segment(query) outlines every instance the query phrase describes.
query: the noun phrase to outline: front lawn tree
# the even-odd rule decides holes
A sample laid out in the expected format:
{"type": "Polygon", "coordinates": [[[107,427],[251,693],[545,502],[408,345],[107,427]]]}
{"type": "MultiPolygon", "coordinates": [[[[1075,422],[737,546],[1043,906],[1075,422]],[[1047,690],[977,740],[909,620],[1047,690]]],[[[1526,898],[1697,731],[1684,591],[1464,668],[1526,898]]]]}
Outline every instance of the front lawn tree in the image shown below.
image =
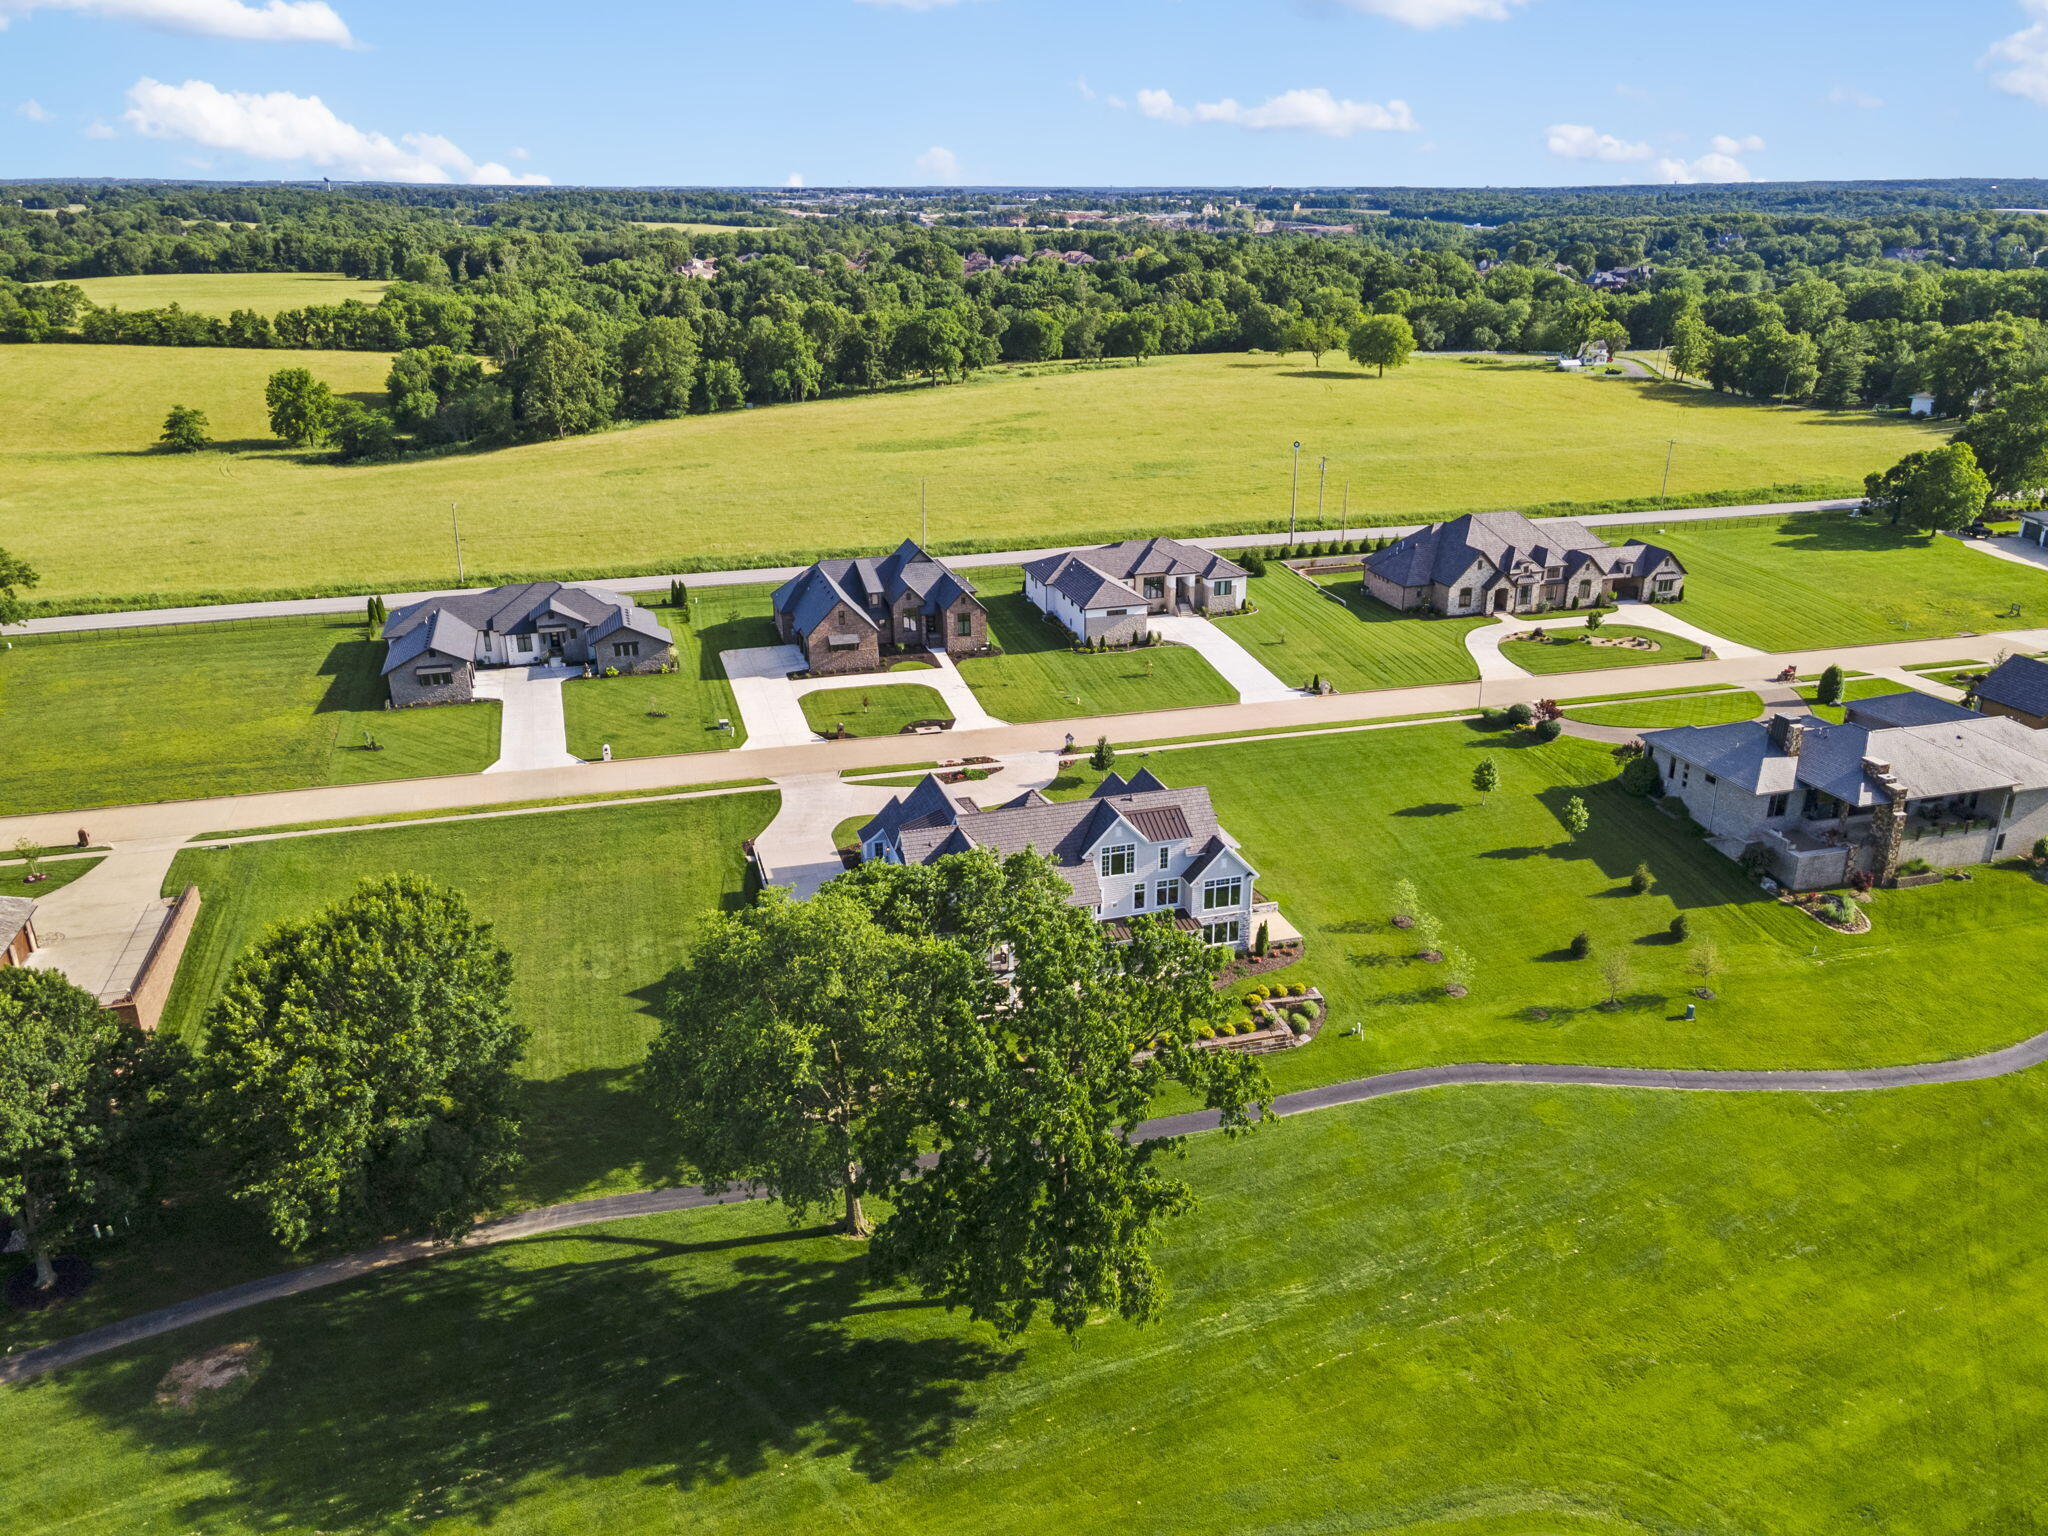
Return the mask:
{"type": "Polygon", "coordinates": [[[1418,345],[1408,320],[1399,315],[1380,314],[1368,316],[1352,330],[1346,344],[1348,355],[1361,366],[1376,366],[1381,377],[1388,366],[1399,367],[1405,365],[1418,345]]]}
{"type": "Polygon", "coordinates": [[[1887,471],[1866,476],[1866,502],[1871,511],[1883,514],[1894,525],[1927,532],[1958,531],[1980,517],[1991,494],[1991,483],[1978,465],[1970,444],[1959,441],[1942,448],[1923,450],[1908,455],[1887,471]]]}
{"type": "Polygon", "coordinates": [[[40,577],[37,571],[22,558],[0,548],[0,628],[24,622],[28,615],[28,605],[22,594],[38,585],[40,577]]]}
{"type": "Polygon", "coordinates": [[[335,403],[331,389],[305,368],[286,368],[275,371],[267,381],[265,393],[269,427],[275,436],[294,446],[315,446],[325,441],[335,403]]]}
{"type": "Polygon", "coordinates": [[[1846,681],[1843,669],[1837,664],[1830,664],[1822,673],[1816,684],[1815,699],[1818,704],[1830,706],[1842,703],[1846,681]]]}
{"type": "Polygon", "coordinates": [[[526,1033],[510,1016],[511,958],[458,895],[411,875],[364,880],[350,896],[310,919],[281,924],[243,955],[207,1016],[205,1128],[226,1156],[230,1196],[255,1207],[278,1240],[294,1248],[324,1241],[367,1241],[401,1233],[459,1234],[494,1203],[518,1159],[517,1066],[526,1033]]]}
{"type": "Polygon", "coordinates": [[[202,410],[182,405],[174,405],[167,414],[158,441],[169,452],[195,452],[211,446],[208,418],[202,410]]]}
{"type": "Polygon", "coordinates": [[[1581,796],[1573,795],[1566,801],[1562,815],[1563,823],[1574,842],[1588,831],[1592,820],[1590,810],[1581,796]]]}
{"type": "Polygon", "coordinates": [[[1482,800],[1499,787],[1500,781],[1499,769],[1492,758],[1484,758],[1474,767],[1472,775],[1472,787],[1481,795],[1482,800]]]}

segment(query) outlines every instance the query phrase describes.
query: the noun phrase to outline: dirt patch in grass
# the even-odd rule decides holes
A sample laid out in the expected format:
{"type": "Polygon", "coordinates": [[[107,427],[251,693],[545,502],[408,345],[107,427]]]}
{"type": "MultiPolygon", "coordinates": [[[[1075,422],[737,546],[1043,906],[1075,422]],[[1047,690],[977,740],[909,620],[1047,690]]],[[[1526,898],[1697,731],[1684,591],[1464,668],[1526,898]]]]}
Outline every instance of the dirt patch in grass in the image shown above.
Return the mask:
{"type": "Polygon", "coordinates": [[[240,1397],[261,1375],[269,1360],[258,1340],[244,1340],[217,1346],[181,1360],[171,1366],[157,1386],[153,1402],[161,1409],[189,1413],[240,1397]]]}

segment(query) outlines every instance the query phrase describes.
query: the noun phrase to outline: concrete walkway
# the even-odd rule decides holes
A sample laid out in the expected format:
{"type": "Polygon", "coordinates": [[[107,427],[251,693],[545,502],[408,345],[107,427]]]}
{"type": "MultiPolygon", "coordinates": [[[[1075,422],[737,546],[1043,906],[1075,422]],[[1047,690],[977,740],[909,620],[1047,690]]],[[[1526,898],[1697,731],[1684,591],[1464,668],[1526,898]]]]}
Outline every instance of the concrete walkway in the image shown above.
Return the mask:
{"type": "Polygon", "coordinates": [[[2048,569],[2048,549],[2011,535],[1985,539],[1963,539],[1959,541],[1966,547],[1994,557],[2040,569],[2048,569]]]}
{"type": "Polygon", "coordinates": [[[580,676],[579,667],[543,664],[526,667],[477,668],[474,690],[477,699],[497,699],[501,706],[499,758],[483,771],[489,774],[575,766],[583,761],[568,751],[562,689],[566,680],[580,676]]]}
{"type": "MultiPolygon", "coordinates": [[[[985,710],[950,657],[929,654],[931,665],[890,672],[792,679],[789,675],[807,664],[803,652],[792,644],[725,651],[720,654],[746,731],[744,750],[794,747],[821,740],[805,716],[800,701],[808,693],[840,689],[871,691],[891,686],[919,684],[938,692],[955,720],[954,731],[990,729],[1004,724],[985,710]]],[[[938,737],[903,737],[900,742],[937,741],[938,737]]]]}
{"type": "Polygon", "coordinates": [[[28,962],[31,966],[55,970],[105,1004],[130,993],[170,907],[161,887],[183,839],[168,837],[115,844],[96,867],[45,897],[33,897],[39,946],[28,962]]]}
{"type": "MultiPolygon", "coordinates": [[[[1547,631],[1584,629],[1585,617],[1571,617],[1568,611],[1562,615],[1544,614],[1501,615],[1492,625],[1471,630],[1464,641],[1480,670],[1481,678],[1488,680],[1524,679],[1533,675],[1501,654],[1500,646],[1509,636],[1539,627],[1547,631]]],[[[1664,606],[1631,601],[1618,604],[1614,611],[1604,616],[1604,623],[1669,633],[1712,649],[1716,658],[1759,658],[1768,653],[1719,637],[1677,616],[1664,606]]]]}
{"type": "MultiPolygon", "coordinates": [[[[693,1186],[549,1206],[480,1225],[456,1244],[403,1240],[241,1284],[0,1360],[0,1385],[17,1385],[121,1347],[269,1301],[303,1294],[443,1254],[526,1239],[595,1224],[762,1198],[757,1190],[741,1188],[714,1197],[693,1186]]],[[[1976,1082],[2018,1073],[2048,1061],[2048,1031],[1997,1051],[1950,1061],[1860,1069],[1753,1071],[1466,1063],[1389,1072],[1278,1096],[1271,1113],[1287,1117],[1419,1090],[1463,1086],[1548,1086],[1699,1092],[1854,1092],[1976,1082]]],[[[1149,1138],[1203,1133],[1216,1129],[1220,1117],[1212,1110],[1145,1121],[1138,1135],[1149,1138]]]]}
{"type": "Polygon", "coordinates": [[[1305,690],[1287,685],[1221,627],[1202,617],[1154,615],[1148,621],[1153,632],[1169,643],[1184,645],[1200,653],[1236,692],[1240,703],[1262,703],[1307,696],[1305,690]]]}

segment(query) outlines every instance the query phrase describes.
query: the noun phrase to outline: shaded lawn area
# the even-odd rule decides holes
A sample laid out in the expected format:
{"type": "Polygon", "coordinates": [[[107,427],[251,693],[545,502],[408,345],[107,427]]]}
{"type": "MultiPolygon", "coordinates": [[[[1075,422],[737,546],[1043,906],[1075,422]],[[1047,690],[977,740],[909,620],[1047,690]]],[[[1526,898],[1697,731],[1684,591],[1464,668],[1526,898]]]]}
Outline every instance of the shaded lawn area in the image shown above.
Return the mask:
{"type": "Polygon", "coordinates": [[[952,711],[938,691],[923,684],[876,681],[844,688],[823,689],[803,694],[800,700],[806,720],[821,735],[843,728],[851,737],[866,737],[898,734],[915,721],[953,719],[952,711]]]}
{"type": "Polygon", "coordinates": [[[1711,632],[1773,652],[2037,626],[2048,619],[2048,573],[1982,554],[1956,539],[1901,532],[1873,519],[1851,519],[1845,514],[1804,514],[1779,521],[1752,519],[1744,526],[1691,531],[1682,524],[1642,532],[1643,537],[1671,549],[1688,568],[1685,600],[1678,606],[1687,619],[1711,632]],[[2020,617],[2009,616],[2014,603],[2020,604],[2020,617]]]}
{"type": "MultiPolygon", "coordinates": [[[[1688,639],[1664,632],[1610,623],[1599,631],[1601,638],[1645,638],[1656,644],[1658,649],[1648,651],[1625,647],[1600,646],[1587,643],[1579,631],[1564,631],[1547,641],[1506,641],[1499,646],[1503,657],[1536,676],[1697,660],[1705,654],[1702,646],[1688,639]]],[[[1531,626],[1540,627],[1540,617],[1531,626]]]]}
{"type": "MultiPolygon", "coordinates": [[[[1456,1060],[1564,1061],[1708,1067],[1833,1066],[1940,1059],[2010,1042],[2037,1026],[2012,1000],[2028,993],[2048,957],[2048,888],[2015,871],[1980,869],[1972,881],[1877,894],[1869,935],[1841,936],[1767,897],[1680,822],[1617,788],[1607,747],[1566,737],[1545,746],[1458,723],[1119,756],[1118,772],[1149,765],[1169,786],[1208,785],[1221,818],[1259,872],[1258,885],[1308,937],[1308,955],[1280,979],[1318,983],[1331,998],[1331,1021],[1314,1046],[1268,1059],[1275,1081],[1290,1088],[1402,1067],[1456,1060]],[[1455,945],[1473,955],[1476,973],[1467,999],[1443,997],[1440,967],[1412,961],[1413,940],[1390,925],[1397,881],[1411,878],[1455,945]],[[1682,1018],[1695,978],[1684,968],[1699,939],[1713,939],[1727,969],[1694,1023],[1682,1018]],[[1622,954],[1632,972],[1621,1009],[1605,1011],[1600,956],[1622,954]],[[1594,820],[1576,846],[1561,825],[1564,801],[1582,794],[1594,820]],[[1477,761],[1492,757],[1502,783],[1483,806],[1470,781],[1477,761]],[[1945,968],[1940,988],[1926,986],[1928,956],[1966,952],[1971,963],[1945,968]],[[1638,862],[1651,866],[1657,889],[1632,897],[1625,884],[1638,862]],[[1565,949],[1580,929],[1593,935],[1595,958],[1573,962],[1565,949]],[[1682,911],[1693,939],[1673,944],[1667,927],[1682,911]],[[1340,1032],[1363,1022],[1362,1039],[1340,1032]]],[[[1082,765],[1067,775],[1079,789],[1091,778],[1082,765]]]]}
{"type": "Polygon", "coordinates": [[[1237,702],[1235,692],[1198,652],[1183,646],[1163,645],[1097,653],[1077,652],[1067,631],[1046,618],[1024,598],[1022,569],[1010,567],[976,568],[965,571],[988,611],[991,634],[1003,655],[959,660],[958,668],[985,708],[998,719],[1019,723],[1237,702]]]}
{"type": "Polygon", "coordinates": [[[2039,1437],[2013,1432],[2048,1368],[2048,1338],[2038,1326],[2039,1213],[2048,1183],[2037,1149],[2048,1081],[2039,1072],[1983,1084],[1863,1095],[1721,1095],[1504,1087],[1419,1093],[1282,1122],[1241,1141],[1196,1137],[1175,1167],[1201,1203],[1164,1229],[1162,1316],[1147,1329],[1106,1321],[1071,1346],[1041,1329],[1006,1347],[956,1313],[864,1284],[865,1249],[745,1205],[648,1218],[447,1258],[154,1339],[0,1397],[0,1466],[15,1531],[93,1536],[489,1530],[499,1536],[861,1530],[989,1533],[1261,1531],[1380,1530],[1427,1536],[1607,1536],[1624,1532],[1910,1532],[1933,1536],[2026,1530],[2048,1459],[2039,1437]],[[241,1399],[184,1415],[151,1404],[166,1368],[204,1348],[250,1337],[270,1351],[268,1370],[241,1399]],[[1286,1425],[1285,1454],[1259,1426],[1286,1425]]]}
{"type": "Polygon", "coordinates": [[[1825,705],[1817,704],[1818,681],[1803,683],[1796,688],[1799,697],[1806,701],[1812,713],[1832,723],[1840,723],[1846,716],[1845,704],[1864,699],[1915,691],[1889,679],[1874,677],[1851,677],[1844,680],[1841,696],[1844,704],[1825,705]]]}
{"type": "Polygon", "coordinates": [[[1259,611],[1228,616],[1219,621],[1224,630],[1286,683],[1305,687],[1317,674],[1343,692],[1475,680],[1479,670],[1463,644],[1464,636],[1489,620],[1433,619],[1404,615],[1368,596],[1357,575],[1327,580],[1320,586],[1276,567],[1271,574],[1248,581],[1249,596],[1259,611]]]}
{"type": "Polygon", "coordinates": [[[768,606],[769,585],[710,587],[692,593],[687,614],[664,603],[647,605],[674,636],[679,670],[666,674],[571,680],[563,689],[568,749],[578,757],[594,761],[608,742],[616,759],[724,749],[743,745],[746,733],[719,655],[724,651],[778,644],[768,606]],[[731,733],[716,728],[720,719],[731,721],[731,733]]]}
{"type": "Polygon", "coordinates": [[[6,721],[7,748],[0,752],[0,805],[24,813],[481,771],[497,757],[500,708],[495,702],[387,711],[381,671],[385,647],[358,622],[322,619],[205,625],[167,632],[17,639],[0,657],[0,718],[6,721]],[[366,733],[382,750],[367,750],[366,733]]]}
{"type": "Polygon", "coordinates": [[[1763,700],[1754,692],[1742,690],[1682,697],[1566,707],[1566,719],[1592,724],[1649,729],[1734,723],[1757,718],[1765,708],[1763,700]]]}

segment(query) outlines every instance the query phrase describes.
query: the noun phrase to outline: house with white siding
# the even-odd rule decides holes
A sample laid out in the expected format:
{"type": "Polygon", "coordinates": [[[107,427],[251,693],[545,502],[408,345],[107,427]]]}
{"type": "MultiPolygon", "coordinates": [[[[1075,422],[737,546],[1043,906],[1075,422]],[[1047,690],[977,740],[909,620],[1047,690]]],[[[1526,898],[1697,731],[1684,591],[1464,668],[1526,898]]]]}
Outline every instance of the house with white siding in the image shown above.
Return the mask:
{"type": "Polygon", "coordinates": [[[1149,615],[1202,615],[1235,611],[1243,605],[1249,571],[1217,553],[1166,537],[1119,543],[1044,557],[1024,565],[1026,601],[1059,622],[1083,643],[1134,644],[1149,636],[1149,615]]]}

